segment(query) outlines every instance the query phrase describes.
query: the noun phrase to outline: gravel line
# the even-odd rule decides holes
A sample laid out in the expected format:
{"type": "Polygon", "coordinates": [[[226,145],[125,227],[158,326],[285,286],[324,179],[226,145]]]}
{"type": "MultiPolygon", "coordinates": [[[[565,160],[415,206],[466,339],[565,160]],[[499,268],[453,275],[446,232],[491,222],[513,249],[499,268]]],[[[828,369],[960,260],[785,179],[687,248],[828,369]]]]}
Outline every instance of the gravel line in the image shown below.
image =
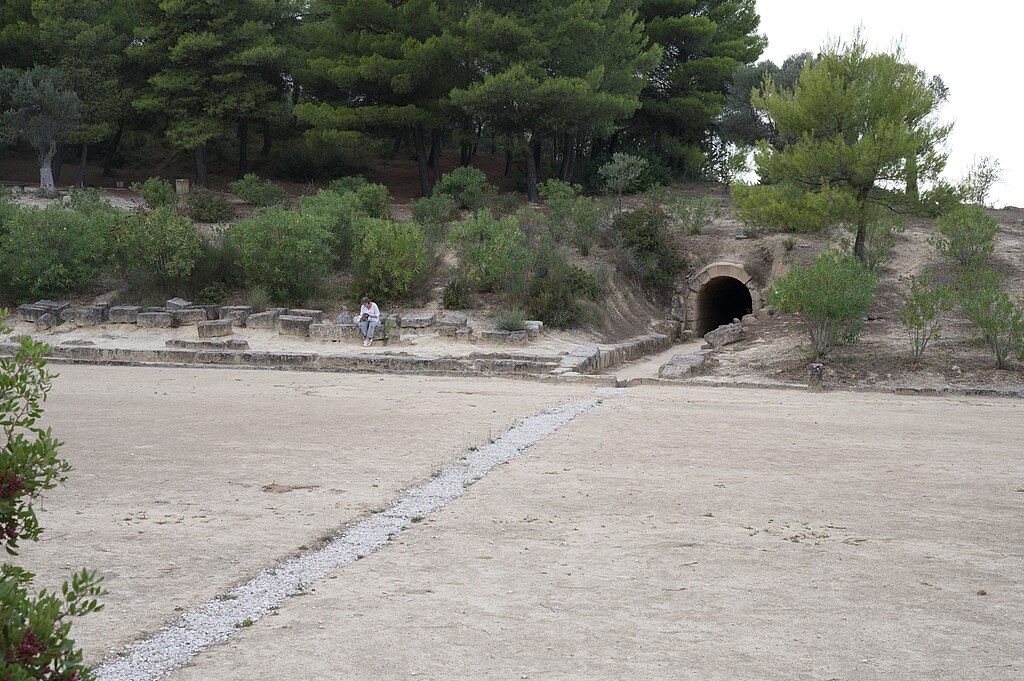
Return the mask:
{"type": "Polygon", "coordinates": [[[469,485],[598,404],[598,398],[565,403],[540,414],[525,419],[490,443],[470,452],[458,462],[445,467],[431,480],[407,491],[389,508],[338,534],[322,549],[283,561],[218,599],[199,605],[150,638],[129,645],[123,653],[97,667],[94,672],[97,681],[148,681],[158,679],[187,663],[205,648],[227,640],[238,628],[252,624],[275,609],[287,598],[304,591],[339,568],[374,552],[413,524],[412,519],[425,517],[463,495],[469,485]]]}

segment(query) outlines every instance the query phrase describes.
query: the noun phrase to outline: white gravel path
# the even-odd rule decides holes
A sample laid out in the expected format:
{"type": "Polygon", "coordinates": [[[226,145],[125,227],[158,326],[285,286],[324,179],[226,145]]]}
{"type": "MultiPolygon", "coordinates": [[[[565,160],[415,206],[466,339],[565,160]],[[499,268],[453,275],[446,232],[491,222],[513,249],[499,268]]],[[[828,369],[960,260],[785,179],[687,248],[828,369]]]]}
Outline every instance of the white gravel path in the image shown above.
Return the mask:
{"type": "Polygon", "coordinates": [[[464,494],[467,487],[499,465],[516,457],[525,449],[542,440],[573,419],[595,407],[600,399],[568,402],[545,412],[525,419],[490,443],[471,452],[458,463],[444,467],[435,478],[408,491],[389,508],[340,533],[321,549],[283,562],[233,590],[223,598],[205,603],[183,614],[179,619],[150,638],[130,645],[123,654],[100,665],[94,672],[97,681],[146,681],[158,679],[186,664],[203,649],[226,640],[240,627],[256,621],[271,612],[290,596],[301,593],[339,568],[376,551],[418,519],[433,513],[464,494]]]}

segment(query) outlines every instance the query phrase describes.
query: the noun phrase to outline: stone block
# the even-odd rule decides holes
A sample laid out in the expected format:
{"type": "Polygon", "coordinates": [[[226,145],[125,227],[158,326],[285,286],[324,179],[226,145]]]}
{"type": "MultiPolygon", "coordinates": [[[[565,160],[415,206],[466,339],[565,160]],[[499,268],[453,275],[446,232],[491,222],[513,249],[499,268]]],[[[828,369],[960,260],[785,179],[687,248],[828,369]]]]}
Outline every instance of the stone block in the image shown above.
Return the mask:
{"type": "Polygon", "coordinates": [[[691,354],[689,355],[674,355],[669,362],[659,368],[659,377],[670,379],[686,378],[700,371],[704,368],[706,361],[704,354],[691,354]]]}
{"type": "Polygon", "coordinates": [[[220,319],[230,319],[235,326],[242,327],[246,325],[247,318],[252,314],[253,310],[251,306],[224,306],[220,308],[220,319]]]}
{"type": "Polygon", "coordinates": [[[716,349],[725,345],[748,339],[748,332],[739,324],[735,323],[721,326],[714,330],[704,335],[704,341],[716,349]]]}
{"type": "Polygon", "coordinates": [[[105,322],[109,320],[109,315],[110,303],[106,302],[96,303],[90,306],[100,311],[101,321],[105,322]]]}
{"type": "Polygon", "coordinates": [[[137,326],[144,328],[170,328],[173,324],[174,317],[172,313],[168,312],[143,312],[137,314],[137,326]]]}
{"type": "Polygon", "coordinates": [[[153,306],[145,308],[144,312],[162,312],[171,313],[174,311],[169,308],[160,306],[153,306]]]}
{"type": "Polygon", "coordinates": [[[86,307],[78,307],[70,308],[61,313],[64,317],[70,310],[74,321],[78,326],[95,326],[103,323],[102,310],[91,306],[86,307]]]}
{"type": "Polygon", "coordinates": [[[220,305],[193,305],[188,309],[203,309],[206,313],[205,320],[216,320],[220,318],[220,305]]]}
{"type": "Polygon", "coordinates": [[[192,306],[192,302],[183,299],[179,297],[174,298],[166,301],[166,307],[172,311],[180,310],[192,306]]]}
{"type": "Polygon", "coordinates": [[[165,345],[170,348],[176,348],[198,350],[248,350],[249,346],[248,342],[244,340],[231,338],[226,340],[205,340],[171,339],[165,341],[165,345]]]}
{"type": "Polygon", "coordinates": [[[528,333],[524,331],[488,330],[480,331],[480,339],[485,342],[509,345],[525,345],[528,340],[528,333]]]}
{"type": "Polygon", "coordinates": [[[40,300],[35,303],[36,306],[45,308],[48,311],[52,312],[55,316],[59,318],[59,313],[70,307],[70,303],[48,300],[40,300]]]}
{"type": "Polygon", "coordinates": [[[281,313],[277,311],[266,311],[249,315],[246,320],[246,327],[251,329],[276,330],[277,320],[281,313]]]}
{"type": "Polygon", "coordinates": [[[468,320],[466,316],[454,314],[446,314],[438,322],[442,328],[449,328],[453,329],[460,328],[465,328],[468,324],[468,320]]]}
{"type": "Polygon", "coordinates": [[[179,325],[188,325],[207,321],[207,315],[206,310],[199,308],[180,308],[173,311],[172,314],[175,323],[179,325]]]}
{"type": "Polygon", "coordinates": [[[809,364],[808,391],[811,392],[822,392],[824,389],[823,383],[824,373],[824,365],[817,363],[809,364]]]}
{"type": "Polygon", "coordinates": [[[45,331],[54,327],[57,323],[56,317],[51,312],[45,312],[35,320],[35,325],[36,331],[45,331]]]}
{"type": "Polygon", "coordinates": [[[287,315],[280,315],[277,319],[277,328],[279,334],[288,336],[307,337],[309,336],[310,327],[313,323],[313,319],[307,316],[287,315]]]}
{"type": "Polygon", "coordinates": [[[217,338],[231,335],[233,332],[233,326],[231,320],[206,320],[198,321],[197,325],[198,335],[200,339],[209,338],[217,338]]]}
{"type": "Polygon", "coordinates": [[[282,314],[286,314],[290,316],[301,316],[313,318],[313,323],[320,324],[323,320],[323,310],[299,309],[288,309],[285,313],[283,310],[282,314]]]}
{"type": "Polygon", "coordinates": [[[136,323],[138,314],[143,310],[138,306],[116,306],[109,309],[108,315],[110,323],[127,324],[132,324],[136,323]]]}
{"type": "Polygon", "coordinates": [[[674,342],[679,338],[681,329],[681,324],[675,320],[661,319],[663,320],[654,320],[651,324],[651,329],[656,333],[668,336],[674,342]]]}
{"type": "Polygon", "coordinates": [[[424,328],[436,324],[437,320],[436,314],[427,314],[402,315],[399,321],[400,328],[424,328]]]}
{"type": "Polygon", "coordinates": [[[30,322],[35,322],[44,315],[50,313],[47,308],[37,305],[24,304],[18,307],[15,313],[15,319],[19,321],[30,322]]]}
{"type": "Polygon", "coordinates": [[[529,320],[525,322],[527,335],[530,340],[535,340],[539,337],[543,330],[544,322],[537,320],[529,320]]]}

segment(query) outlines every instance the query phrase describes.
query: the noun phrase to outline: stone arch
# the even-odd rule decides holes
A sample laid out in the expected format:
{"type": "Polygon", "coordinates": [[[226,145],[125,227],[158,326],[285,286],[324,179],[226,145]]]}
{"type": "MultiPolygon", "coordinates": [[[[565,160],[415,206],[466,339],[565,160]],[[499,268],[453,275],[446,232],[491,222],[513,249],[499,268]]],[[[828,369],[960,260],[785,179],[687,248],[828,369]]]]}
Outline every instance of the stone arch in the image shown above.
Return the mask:
{"type": "Polygon", "coordinates": [[[684,328],[691,330],[699,337],[723,324],[729,323],[735,318],[740,318],[746,314],[759,312],[762,305],[761,295],[752,277],[741,264],[726,262],[715,262],[705,267],[688,280],[684,293],[685,319],[684,328]]]}

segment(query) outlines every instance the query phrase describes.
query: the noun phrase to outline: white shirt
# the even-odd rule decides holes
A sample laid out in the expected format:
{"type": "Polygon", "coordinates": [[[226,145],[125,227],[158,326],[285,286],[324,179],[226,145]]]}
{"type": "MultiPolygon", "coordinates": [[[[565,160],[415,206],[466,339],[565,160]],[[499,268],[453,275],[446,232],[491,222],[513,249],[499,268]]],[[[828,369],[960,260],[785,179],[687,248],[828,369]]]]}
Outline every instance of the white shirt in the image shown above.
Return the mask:
{"type": "Polygon", "coordinates": [[[354,322],[357,323],[361,320],[362,315],[366,314],[370,320],[379,320],[380,314],[378,306],[372,302],[368,305],[362,305],[360,309],[360,313],[354,318],[354,322]]]}

